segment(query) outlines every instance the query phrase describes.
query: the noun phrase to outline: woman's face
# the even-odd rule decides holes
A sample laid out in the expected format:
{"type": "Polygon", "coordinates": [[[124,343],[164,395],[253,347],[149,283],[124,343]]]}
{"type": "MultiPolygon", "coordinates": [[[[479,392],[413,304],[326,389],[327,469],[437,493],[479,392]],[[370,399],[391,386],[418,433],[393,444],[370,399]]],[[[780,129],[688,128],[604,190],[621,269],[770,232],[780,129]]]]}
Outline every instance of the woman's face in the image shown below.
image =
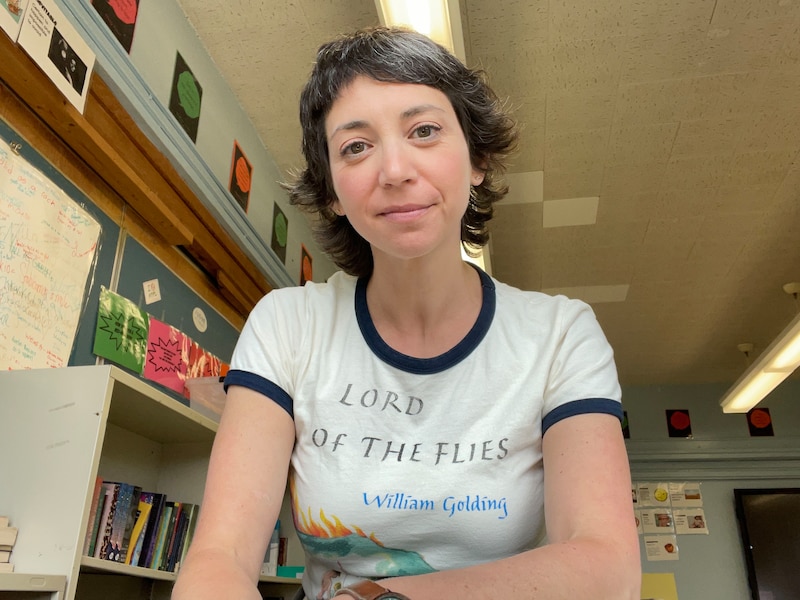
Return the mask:
{"type": "Polygon", "coordinates": [[[370,243],[377,262],[381,255],[402,259],[412,259],[439,252],[459,253],[461,219],[467,207],[470,185],[477,185],[484,179],[481,173],[472,168],[467,143],[449,99],[440,91],[424,85],[379,82],[361,75],[343,89],[326,118],[326,132],[333,185],[337,198],[332,207],[347,217],[356,231],[370,243]]]}

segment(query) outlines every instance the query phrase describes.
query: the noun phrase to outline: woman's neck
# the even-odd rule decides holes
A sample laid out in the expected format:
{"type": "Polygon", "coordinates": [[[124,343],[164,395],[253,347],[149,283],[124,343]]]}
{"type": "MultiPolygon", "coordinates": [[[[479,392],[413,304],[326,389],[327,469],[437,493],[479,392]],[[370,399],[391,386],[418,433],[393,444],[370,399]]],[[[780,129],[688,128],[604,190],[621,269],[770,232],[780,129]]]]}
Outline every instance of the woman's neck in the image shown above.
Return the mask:
{"type": "Polygon", "coordinates": [[[482,288],[479,274],[470,266],[460,260],[449,262],[446,266],[433,264],[429,261],[405,261],[391,266],[378,264],[367,286],[367,304],[374,324],[382,339],[392,348],[402,353],[420,358],[428,358],[442,354],[453,347],[465,337],[476,321],[482,305],[482,288]]]}

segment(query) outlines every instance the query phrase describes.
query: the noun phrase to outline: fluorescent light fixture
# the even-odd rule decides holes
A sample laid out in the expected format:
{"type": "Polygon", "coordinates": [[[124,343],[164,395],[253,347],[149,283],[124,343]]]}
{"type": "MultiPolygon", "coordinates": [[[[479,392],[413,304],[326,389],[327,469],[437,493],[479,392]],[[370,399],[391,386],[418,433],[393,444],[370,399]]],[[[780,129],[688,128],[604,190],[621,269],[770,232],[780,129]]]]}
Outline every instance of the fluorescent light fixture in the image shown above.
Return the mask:
{"type": "Polygon", "coordinates": [[[800,313],[793,320],[758,358],[726,393],[720,403],[724,413],[746,413],[755,406],[768,394],[792,373],[800,364],[800,313]]]}
{"type": "Polygon", "coordinates": [[[427,36],[447,48],[463,62],[466,62],[460,18],[460,9],[458,0],[375,0],[380,21],[383,25],[392,26],[404,26],[409,27],[427,36]]]}

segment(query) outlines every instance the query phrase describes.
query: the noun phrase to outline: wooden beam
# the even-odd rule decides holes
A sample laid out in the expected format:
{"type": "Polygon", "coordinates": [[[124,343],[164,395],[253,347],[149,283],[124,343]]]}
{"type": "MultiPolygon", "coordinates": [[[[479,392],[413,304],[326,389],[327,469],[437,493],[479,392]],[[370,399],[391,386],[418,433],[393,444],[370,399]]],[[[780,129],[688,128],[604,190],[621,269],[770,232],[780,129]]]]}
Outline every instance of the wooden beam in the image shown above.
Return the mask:
{"type": "Polygon", "coordinates": [[[126,207],[125,201],[55,134],[7,86],[0,84],[0,114],[21,136],[21,140],[10,140],[29,144],[79,189],[118,226],[123,227],[237,329],[241,330],[248,312],[238,303],[232,303],[215,282],[188,260],[185,254],[156,234],[151,226],[133,211],[126,207]]]}
{"type": "MultiPolygon", "coordinates": [[[[144,134],[126,111],[122,110],[117,99],[101,78],[93,84],[92,94],[97,101],[107,107],[108,112],[113,114],[120,127],[127,132],[130,142],[139,149],[140,153],[148,158],[159,179],[169,184],[190,210],[195,214],[211,237],[221,247],[213,246],[208,239],[196,239],[192,245],[200,249],[205,248],[211,262],[219,254],[220,247],[228,253],[235,262],[246,271],[243,275],[252,282],[242,286],[246,289],[253,288],[256,292],[256,300],[272,289],[265,277],[257,270],[250,259],[238,245],[234,243],[229,235],[203,202],[180,175],[172,164],[144,134]]],[[[213,273],[218,268],[230,268],[226,265],[217,265],[210,269],[213,273]]],[[[201,261],[207,269],[205,262],[201,261]]]]}
{"type": "Polygon", "coordinates": [[[132,209],[149,223],[155,233],[171,245],[181,246],[220,284],[220,290],[236,309],[246,314],[271,287],[264,275],[218,222],[168,160],[141,130],[100,77],[94,73],[90,85],[85,112],[82,116],[57,90],[55,86],[23,51],[5,36],[0,35],[0,78],[78,155],[129,204],[132,209]]]}
{"type": "MultiPolygon", "coordinates": [[[[115,189],[124,190],[126,199],[139,213],[145,215],[170,243],[177,245],[189,245],[192,240],[192,235],[184,223],[152,190],[122,154],[126,149],[112,146],[105,138],[102,131],[97,129],[66,100],[47,77],[20,48],[12,44],[9,38],[3,35],[0,39],[0,77],[12,89],[72,148],[115,189]]],[[[90,93],[86,107],[87,113],[92,110],[92,98],[90,93]]]]}

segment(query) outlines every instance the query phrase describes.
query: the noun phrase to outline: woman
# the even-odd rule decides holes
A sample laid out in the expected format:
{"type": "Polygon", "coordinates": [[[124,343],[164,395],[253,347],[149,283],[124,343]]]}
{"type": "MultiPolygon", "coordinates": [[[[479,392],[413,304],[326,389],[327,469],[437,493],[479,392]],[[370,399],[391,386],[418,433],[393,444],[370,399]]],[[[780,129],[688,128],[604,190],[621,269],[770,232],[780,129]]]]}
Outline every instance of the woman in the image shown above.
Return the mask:
{"type": "Polygon", "coordinates": [[[303,586],[307,598],[570,598],[639,598],[639,550],[630,497],[630,477],[620,425],[620,394],[612,353],[590,309],[582,302],[509,288],[461,260],[459,243],[485,244],[492,204],[506,192],[493,179],[515,142],[515,128],[482,78],[422,35],[401,30],[379,28],[353,34],[323,46],[300,102],[306,167],[290,190],[293,202],[317,213],[319,243],[342,270],[325,283],[272,291],[254,308],[237,345],[226,382],[228,399],[213,452],[200,522],[176,586],[173,598],[259,598],[254,585],[289,475],[296,527],[307,557],[303,586]]]}

